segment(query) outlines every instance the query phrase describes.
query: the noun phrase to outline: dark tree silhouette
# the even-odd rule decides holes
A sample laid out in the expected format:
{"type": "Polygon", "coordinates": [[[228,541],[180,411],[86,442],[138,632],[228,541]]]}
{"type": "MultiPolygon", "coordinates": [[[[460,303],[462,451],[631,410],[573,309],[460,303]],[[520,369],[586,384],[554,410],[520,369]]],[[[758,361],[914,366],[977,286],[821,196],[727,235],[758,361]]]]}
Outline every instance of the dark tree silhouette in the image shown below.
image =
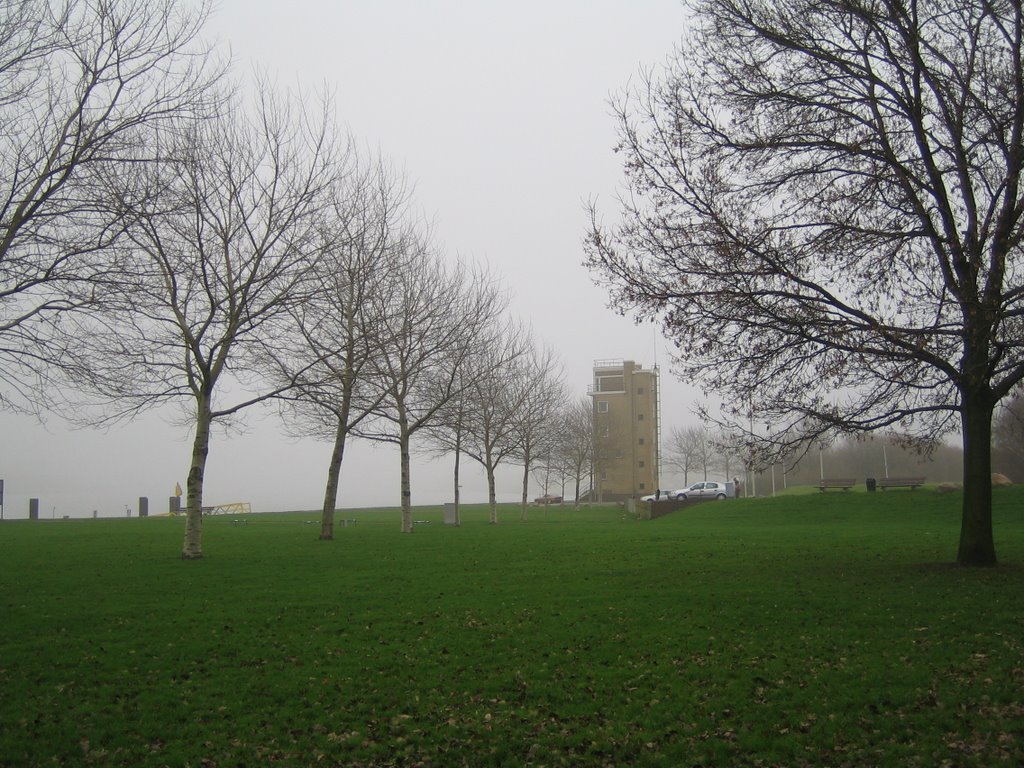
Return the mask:
{"type": "Polygon", "coordinates": [[[629,194],[623,196],[621,223],[607,229],[593,210],[587,262],[609,285],[622,311],[661,317],[666,333],[679,344],[680,370],[737,407],[724,417],[740,429],[754,414],[760,431],[761,460],[827,433],[894,428],[925,439],[960,430],[964,449],[964,501],[957,562],[966,566],[996,563],[992,526],[991,451],[993,409],[1024,376],[1024,275],[1021,246],[1024,201],[1020,181],[1024,152],[1024,20],[1020,3],[985,0],[844,0],[694,0],[692,28],[663,72],[617,104],[629,194]]]}
{"type": "Polygon", "coordinates": [[[0,407],[35,412],[52,406],[60,390],[50,379],[57,373],[73,378],[84,375],[89,362],[69,335],[64,320],[68,314],[99,307],[104,286],[121,279],[108,255],[125,226],[125,208],[109,196],[105,178],[152,157],[152,130],[205,107],[223,68],[198,39],[211,5],[202,1],[187,7],[174,0],[123,0],[43,2],[36,0],[6,0],[0,4],[0,228],[0,407]]]}
{"type": "Polygon", "coordinates": [[[396,282],[393,276],[408,267],[408,244],[416,236],[408,214],[410,196],[406,179],[379,159],[365,164],[353,163],[354,167],[338,179],[319,232],[322,254],[307,278],[315,284],[302,301],[289,308],[294,320],[269,362],[274,378],[286,386],[293,381],[298,384],[282,402],[286,430],[297,438],[313,437],[332,444],[321,514],[321,540],[332,540],[345,448],[353,431],[371,417],[383,399],[379,390],[368,388],[363,378],[372,356],[392,341],[381,331],[389,326],[379,313],[389,307],[384,299],[396,282]]]}
{"type": "Polygon", "coordinates": [[[329,111],[309,114],[296,98],[282,98],[263,81],[250,113],[236,107],[216,118],[185,123],[167,139],[166,161],[137,169],[139,175],[125,179],[126,199],[137,200],[126,236],[124,284],[105,299],[109,307],[82,338],[87,340],[95,371],[93,390],[103,400],[95,421],[129,419],[143,410],[172,401],[183,406],[193,437],[187,484],[187,513],[182,558],[202,558],[201,533],[205,474],[213,425],[228,423],[246,409],[287,392],[296,382],[266,381],[265,363],[294,317],[294,308],[304,303],[317,285],[308,279],[326,245],[320,237],[339,160],[329,111]]]}

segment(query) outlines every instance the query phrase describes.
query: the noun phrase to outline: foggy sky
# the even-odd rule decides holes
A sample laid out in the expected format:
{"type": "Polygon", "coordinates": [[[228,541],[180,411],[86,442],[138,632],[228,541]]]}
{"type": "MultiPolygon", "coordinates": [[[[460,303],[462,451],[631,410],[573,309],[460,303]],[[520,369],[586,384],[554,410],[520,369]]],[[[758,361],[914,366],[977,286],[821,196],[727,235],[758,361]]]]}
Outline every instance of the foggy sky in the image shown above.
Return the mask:
{"type": "MultiPolygon", "coordinates": [[[[608,218],[614,217],[622,173],[613,149],[616,136],[608,99],[644,69],[661,64],[683,31],[684,13],[677,0],[559,0],[555,2],[293,0],[287,3],[258,0],[222,0],[206,34],[231,51],[237,78],[266,71],[280,87],[333,93],[338,117],[357,139],[404,170],[415,185],[415,202],[434,223],[435,240],[452,256],[487,264],[511,292],[513,313],[531,326],[538,339],[556,349],[564,362],[567,383],[578,396],[585,395],[594,359],[621,358],[662,365],[662,429],[693,421],[694,391],[674,380],[667,364],[667,346],[650,323],[640,326],[608,309],[606,296],[581,265],[587,201],[596,198],[608,218]]],[[[28,497],[39,497],[42,517],[136,514],[138,496],[149,496],[151,514],[163,512],[177,482],[185,485],[192,435],[168,420],[179,413],[173,409],[106,432],[70,430],[54,417],[44,426],[29,418],[0,413],[0,477],[6,480],[5,517],[27,517],[28,497]]],[[[214,434],[206,475],[205,504],[250,501],[255,511],[320,508],[329,445],[282,437],[273,408],[249,414],[245,433],[214,434]]],[[[398,458],[390,448],[357,442],[346,455],[339,506],[398,505],[398,458]]],[[[450,462],[419,459],[413,469],[413,504],[434,504],[451,499],[450,462]]],[[[482,470],[463,462],[463,501],[487,500],[482,470]]],[[[518,467],[499,473],[499,502],[518,498],[518,467]]]]}

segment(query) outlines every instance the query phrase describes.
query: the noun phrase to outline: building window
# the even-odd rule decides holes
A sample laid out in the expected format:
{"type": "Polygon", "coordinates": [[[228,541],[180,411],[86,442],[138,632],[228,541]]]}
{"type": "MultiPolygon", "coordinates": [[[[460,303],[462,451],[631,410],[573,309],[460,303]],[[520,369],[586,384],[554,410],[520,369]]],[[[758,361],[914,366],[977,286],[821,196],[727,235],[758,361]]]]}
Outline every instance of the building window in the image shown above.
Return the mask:
{"type": "Polygon", "coordinates": [[[607,470],[601,470],[600,475],[600,479],[603,481],[607,480],[607,470]]]}
{"type": "Polygon", "coordinates": [[[639,439],[639,445],[644,445],[645,443],[645,438],[641,437],[639,439]]]}
{"type": "Polygon", "coordinates": [[[637,387],[636,393],[639,395],[643,395],[644,393],[644,388],[642,387],[637,387]]]}
{"type": "Polygon", "coordinates": [[[641,413],[639,414],[638,415],[638,421],[643,421],[644,419],[644,415],[645,414],[641,413]]]}
{"type": "Polygon", "coordinates": [[[625,392],[625,378],[621,375],[602,376],[597,377],[595,390],[599,392],[625,392]]]}
{"type": "Polygon", "coordinates": [[[600,413],[608,413],[608,401],[603,401],[599,400],[597,403],[597,411],[600,413]]]}
{"type": "Polygon", "coordinates": [[[645,466],[645,462],[642,460],[639,461],[639,466],[640,468],[644,468],[645,466]]]}
{"type": "Polygon", "coordinates": [[[644,490],[645,488],[645,483],[641,482],[640,484],[639,482],[639,488],[640,490],[644,490]]]}

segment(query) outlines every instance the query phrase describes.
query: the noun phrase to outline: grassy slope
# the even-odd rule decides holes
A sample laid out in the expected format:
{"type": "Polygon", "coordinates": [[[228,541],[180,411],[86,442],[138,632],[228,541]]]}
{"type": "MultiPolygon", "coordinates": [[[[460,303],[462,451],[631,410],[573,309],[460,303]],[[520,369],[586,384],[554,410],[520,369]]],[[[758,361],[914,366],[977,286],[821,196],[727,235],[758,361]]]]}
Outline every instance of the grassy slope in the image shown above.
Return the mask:
{"type": "Polygon", "coordinates": [[[466,511],[461,529],[444,528],[439,509],[417,510],[413,517],[432,521],[410,536],[399,534],[396,511],[345,512],[360,523],[321,543],[310,514],[207,519],[202,562],[180,562],[181,519],[4,523],[0,532],[0,765],[468,765],[1017,765],[1024,762],[1024,488],[997,492],[997,542],[1003,567],[977,571],[945,567],[955,554],[959,498],[926,491],[821,495],[712,503],[648,523],[629,520],[615,508],[532,510],[528,524],[509,508],[498,526],[488,526],[483,508],[466,511]]]}

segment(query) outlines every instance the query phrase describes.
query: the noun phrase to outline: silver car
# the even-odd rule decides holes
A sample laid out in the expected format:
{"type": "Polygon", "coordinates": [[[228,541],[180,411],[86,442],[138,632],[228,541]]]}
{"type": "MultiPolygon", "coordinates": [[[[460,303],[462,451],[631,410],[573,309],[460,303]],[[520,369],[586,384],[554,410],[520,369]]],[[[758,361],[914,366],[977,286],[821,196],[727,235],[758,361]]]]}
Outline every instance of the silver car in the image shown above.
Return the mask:
{"type": "Polygon", "coordinates": [[[658,500],[671,500],[677,498],[677,494],[681,491],[671,490],[662,490],[658,493],[645,495],[639,498],[641,502],[652,502],[658,500]]]}
{"type": "Polygon", "coordinates": [[[707,498],[726,499],[728,495],[728,491],[725,484],[716,482],[706,481],[704,482],[696,482],[685,488],[674,492],[674,499],[683,500],[698,498],[707,498]]]}

